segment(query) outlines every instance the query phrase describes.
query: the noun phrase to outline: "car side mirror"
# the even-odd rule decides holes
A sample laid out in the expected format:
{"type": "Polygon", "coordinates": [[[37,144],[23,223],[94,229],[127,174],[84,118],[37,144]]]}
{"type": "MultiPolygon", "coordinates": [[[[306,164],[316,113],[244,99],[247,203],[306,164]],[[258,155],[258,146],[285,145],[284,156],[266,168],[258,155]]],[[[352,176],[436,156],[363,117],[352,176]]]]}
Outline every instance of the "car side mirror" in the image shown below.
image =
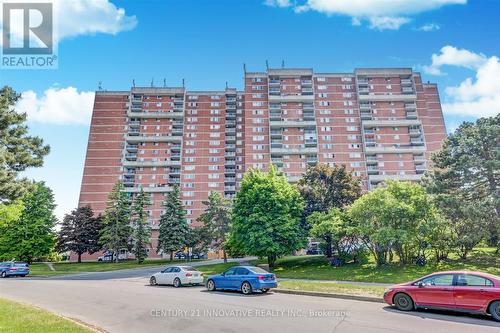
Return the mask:
{"type": "Polygon", "coordinates": [[[418,285],[419,288],[423,288],[424,286],[425,285],[421,282],[419,282],[418,285]]]}

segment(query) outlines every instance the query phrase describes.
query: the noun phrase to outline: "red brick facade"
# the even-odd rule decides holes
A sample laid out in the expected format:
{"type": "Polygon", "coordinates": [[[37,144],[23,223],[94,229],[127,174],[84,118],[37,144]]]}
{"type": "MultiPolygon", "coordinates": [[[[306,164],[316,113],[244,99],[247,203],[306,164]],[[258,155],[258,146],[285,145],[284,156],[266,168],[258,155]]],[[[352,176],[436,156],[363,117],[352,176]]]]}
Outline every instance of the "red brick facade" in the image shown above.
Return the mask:
{"type": "MultiPolygon", "coordinates": [[[[90,204],[97,214],[104,210],[108,193],[119,178],[132,196],[141,187],[152,196],[153,205],[149,208],[153,232],[150,256],[156,258],[156,242],[158,223],[162,210],[161,204],[173,184],[179,184],[189,224],[197,226],[196,219],[205,208],[201,201],[206,200],[210,191],[217,191],[233,199],[242,175],[250,168],[267,170],[271,162],[293,182],[297,181],[309,165],[318,163],[343,164],[355,175],[361,178],[366,189],[371,189],[387,179],[396,179],[417,181],[428,167],[430,154],[440,148],[446,132],[436,84],[423,84],[420,74],[405,68],[397,69],[359,69],[347,74],[315,73],[310,69],[270,69],[266,72],[245,73],[244,90],[227,89],[223,91],[187,91],[183,88],[133,88],[129,91],[96,93],[79,203],[80,206],[90,204]]],[[[84,257],[91,260],[97,255],[84,257]]]]}

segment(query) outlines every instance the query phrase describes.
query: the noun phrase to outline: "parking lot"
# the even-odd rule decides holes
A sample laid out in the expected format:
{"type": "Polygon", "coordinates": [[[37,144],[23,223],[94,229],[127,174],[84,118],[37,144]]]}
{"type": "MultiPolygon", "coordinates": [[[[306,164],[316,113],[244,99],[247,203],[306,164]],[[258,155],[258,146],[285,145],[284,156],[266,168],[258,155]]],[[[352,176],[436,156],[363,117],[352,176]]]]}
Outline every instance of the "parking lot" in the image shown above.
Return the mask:
{"type": "Polygon", "coordinates": [[[150,269],[73,275],[69,277],[47,278],[9,278],[0,280],[0,296],[26,303],[33,304],[68,317],[77,319],[111,332],[261,332],[271,331],[280,332],[442,332],[496,332],[500,326],[489,318],[468,315],[421,311],[408,313],[399,312],[383,304],[327,298],[270,293],[245,296],[236,292],[208,292],[202,287],[189,287],[175,288],[168,286],[148,286],[149,273],[158,269],[150,269]]]}

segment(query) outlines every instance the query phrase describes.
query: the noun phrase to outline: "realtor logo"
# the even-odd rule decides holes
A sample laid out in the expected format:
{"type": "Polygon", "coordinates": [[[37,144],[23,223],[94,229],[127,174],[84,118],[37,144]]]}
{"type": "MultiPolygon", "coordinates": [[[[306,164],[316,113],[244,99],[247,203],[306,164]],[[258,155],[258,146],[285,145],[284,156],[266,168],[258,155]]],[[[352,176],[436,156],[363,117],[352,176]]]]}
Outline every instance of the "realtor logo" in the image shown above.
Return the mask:
{"type": "Polygon", "coordinates": [[[38,2],[28,3],[13,1],[4,1],[2,8],[2,19],[3,24],[2,31],[2,56],[1,67],[5,69],[30,69],[53,68],[57,68],[57,56],[55,55],[54,36],[53,3],[44,3],[38,2]]]}

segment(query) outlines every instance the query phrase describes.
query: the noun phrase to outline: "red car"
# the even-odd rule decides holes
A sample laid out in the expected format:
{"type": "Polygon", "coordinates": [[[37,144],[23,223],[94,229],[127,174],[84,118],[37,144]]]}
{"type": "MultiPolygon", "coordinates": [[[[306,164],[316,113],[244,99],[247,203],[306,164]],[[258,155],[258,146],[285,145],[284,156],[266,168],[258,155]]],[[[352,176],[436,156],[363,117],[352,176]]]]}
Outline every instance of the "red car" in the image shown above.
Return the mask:
{"type": "Polygon", "coordinates": [[[500,277],[494,275],[478,272],[456,271],[449,271],[447,272],[439,272],[428,275],[412,282],[395,285],[390,287],[384,294],[384,301],[390,305],[394,304],[397,309],[404,311],[410,311],[418,308],[443,309],[473,313],[490,314],[495,321],[500,321],[500,277]]]}

